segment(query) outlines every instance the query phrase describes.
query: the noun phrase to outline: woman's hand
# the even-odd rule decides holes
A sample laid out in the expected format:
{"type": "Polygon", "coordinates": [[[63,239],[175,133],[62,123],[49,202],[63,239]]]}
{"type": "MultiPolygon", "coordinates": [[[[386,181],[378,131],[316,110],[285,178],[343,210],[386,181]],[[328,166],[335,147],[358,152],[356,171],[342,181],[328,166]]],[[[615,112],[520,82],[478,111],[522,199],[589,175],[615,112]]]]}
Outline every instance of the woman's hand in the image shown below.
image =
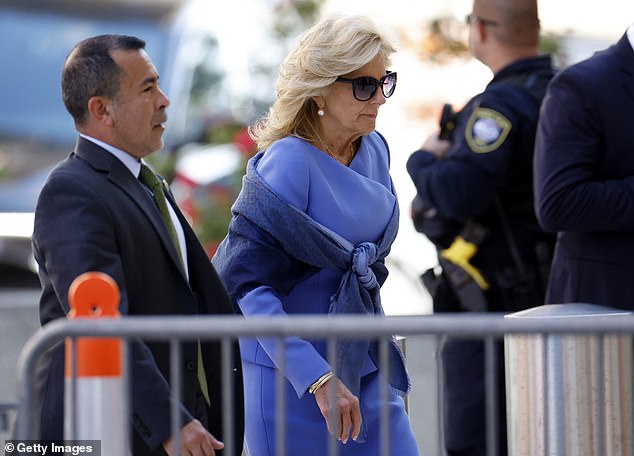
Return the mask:
{"type": "Polygon", "coordinates": [[[345,444],[351,434],[353,441],[357,439],[359,435],[362,421],[358,398],[352,394],[350,390],[337,378],[333,377],[320,387],[314,392],[315,398],[322,414],[326,420],[328,431],[345,444]],[[331,416],[334,410],[334,414],[331,418],[331,416]]]}

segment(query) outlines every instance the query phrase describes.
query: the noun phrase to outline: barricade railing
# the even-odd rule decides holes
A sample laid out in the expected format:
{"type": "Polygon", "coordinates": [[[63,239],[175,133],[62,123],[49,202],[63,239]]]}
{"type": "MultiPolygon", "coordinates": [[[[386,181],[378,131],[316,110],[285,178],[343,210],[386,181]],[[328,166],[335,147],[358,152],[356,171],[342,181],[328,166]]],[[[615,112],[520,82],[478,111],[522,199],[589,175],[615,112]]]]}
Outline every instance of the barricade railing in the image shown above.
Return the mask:
{"type": "MultiPolygon", "coordinates": [[[[223,382],[225,388],[230,387],[230,361],[231,345],[239,337],[277,337],[282,348],[285,337],[297,336],[313,339],[327,339],[331,352],[337,338],[366,338],[380,341],[382,364],[387,362],[387,346],[391,336],[428,336],[483,339],[489,359],[495,343],[506,335],[577,335],[634,334],[634,315],[625,315],[617,319],[580,319],[573,322],[560,319],[509,319],[500,314],[438,314],[423,316],[400,316],[383,318],[359,316],[301,316],[254,318],[245,319],[238,316],[190,316],[144,317],[128,316],[117,320],[107,319],[97,321],[79,320],[73,321],[61,319],[50,323],[36,332],[23,348],[18,361],[18,389],[19,411],[14,434],[17,440],[31,440],[36,438],[38,430],[36,375],[38,361],[47,349],[69,337],[117,337],[127,340],[140,338],[145,341],[169,341],[172,357],[172,366],[179,366],[181,362],[179,344],[195,340],[215,340],[221,343],[223,382]]],[[[222,399],[222,414],[226,429],[224,454],[232,455],[234,404],[230,403],[233,395],[230,390],[222,399]]],[[[487,408],[487,438],[495,442],[494,409],[489,397],[487,408]]],[[[172,368],[170,381],[176,397],[181,397],[180,369],[172,368]]],[[[387,417],[381,417],[383,442],[388,441],[387,417]]],[[[180,428],[178,413],[173,413],[172,430],[180,428]]],[[[494,377],[491,363],[487,362],[487,381],[494,377]]],[[[497,452],[494,446],[489,446],[488,456],[496,456],[497,452]]],[[[278,428],[278,438],[284,441],[284,428],[278,428]]],[[[279,391],[284,387],[282,376],[276,385],[279,391]]],[[[334,438],[329,454],[336,455],[334,438]]],[[[383,455],[390,455],[384,443],[381,449],[383,455]]],[[[418,354],[409,352],[405,355],[409,359],[418,354]]],[[[283,447],[278,447],[278,455],[284,455],[283,447]]],[[[283,402],[278,402],[278,410],[283,411],[283,402]]],[[[277,394],[277,401],[283,401],[283,394],[277,394]]],[[[489,384],[487,391],[495,387],[489,384]]],[[[410,401],[410,408],[415,407],[410,401]]]]}
{"type": "Polygon", "coordinates": [[[10,426],[9,422],[10,418],[10,413],[17,409],[17,403],[11,402],[0,402],[0,432],[6,432],[9,430],[10,426]]]}

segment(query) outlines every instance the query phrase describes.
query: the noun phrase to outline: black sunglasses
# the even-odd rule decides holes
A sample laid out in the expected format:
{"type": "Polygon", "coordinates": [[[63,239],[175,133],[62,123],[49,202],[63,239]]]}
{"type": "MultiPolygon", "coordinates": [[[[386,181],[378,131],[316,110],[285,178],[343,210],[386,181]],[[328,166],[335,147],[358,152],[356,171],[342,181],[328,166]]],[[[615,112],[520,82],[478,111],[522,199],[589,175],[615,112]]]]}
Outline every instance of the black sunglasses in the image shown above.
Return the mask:
{"type": "Polygon", "coordinates": [[[358,101],[367,101],[373,98],[380,86],[383,96],[388,99],[394,92],[397,80],[397,72],[389,72],[379,80],[372,77],[360,77],[352,79],[343,77],[337,77],[336,82],[352,83],[353,95],[358,101]]]}

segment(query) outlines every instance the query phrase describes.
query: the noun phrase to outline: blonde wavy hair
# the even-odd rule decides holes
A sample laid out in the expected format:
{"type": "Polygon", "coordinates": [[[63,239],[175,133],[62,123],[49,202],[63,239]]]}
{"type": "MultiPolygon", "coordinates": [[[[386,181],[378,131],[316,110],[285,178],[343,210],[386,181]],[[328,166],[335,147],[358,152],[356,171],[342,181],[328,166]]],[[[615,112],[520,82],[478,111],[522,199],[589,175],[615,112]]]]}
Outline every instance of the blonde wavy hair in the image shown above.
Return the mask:
{"type": "Polygon", "coordinates": [[[315,144],[319,139],[317,107],[311,97],[325,95],[337,77],[353,72],[367,64],[380,54],[388,68],[390,61],[390,57],[395,51],[394,43],[367,17],[360,15],[346,15],[339,13],[333,13],[320,20],[301,36],[298,43],[281,64],[275,88],[276,92],[276,100],[265,117],[254,124],[249,130],[250,135],[260,150],[264,150],[277,140],[290,135],[299,137],[315,144]]]}

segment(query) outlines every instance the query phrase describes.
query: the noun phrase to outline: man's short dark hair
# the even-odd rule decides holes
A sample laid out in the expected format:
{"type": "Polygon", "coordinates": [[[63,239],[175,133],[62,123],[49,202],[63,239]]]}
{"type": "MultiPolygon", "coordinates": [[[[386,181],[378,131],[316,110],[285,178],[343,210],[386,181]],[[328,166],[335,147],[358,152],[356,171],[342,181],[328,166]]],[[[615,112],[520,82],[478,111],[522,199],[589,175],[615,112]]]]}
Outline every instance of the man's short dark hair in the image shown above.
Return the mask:
{"type": "Polygon", "coordinates": [[[100,35],[83,40],[76,45],[66,58],[62,72],[61,82],[62,98],[67,110],[73,118],[76,125],[81,125],[86,121],[88,114],[87,103],[92,96],[104,96],[112,99],[118,95],[120,88],[121,70],[112,58],[111,53],[117,50],[137,50],[145,48],[145,41],[132,36],[118,35],[100,35]]]}

